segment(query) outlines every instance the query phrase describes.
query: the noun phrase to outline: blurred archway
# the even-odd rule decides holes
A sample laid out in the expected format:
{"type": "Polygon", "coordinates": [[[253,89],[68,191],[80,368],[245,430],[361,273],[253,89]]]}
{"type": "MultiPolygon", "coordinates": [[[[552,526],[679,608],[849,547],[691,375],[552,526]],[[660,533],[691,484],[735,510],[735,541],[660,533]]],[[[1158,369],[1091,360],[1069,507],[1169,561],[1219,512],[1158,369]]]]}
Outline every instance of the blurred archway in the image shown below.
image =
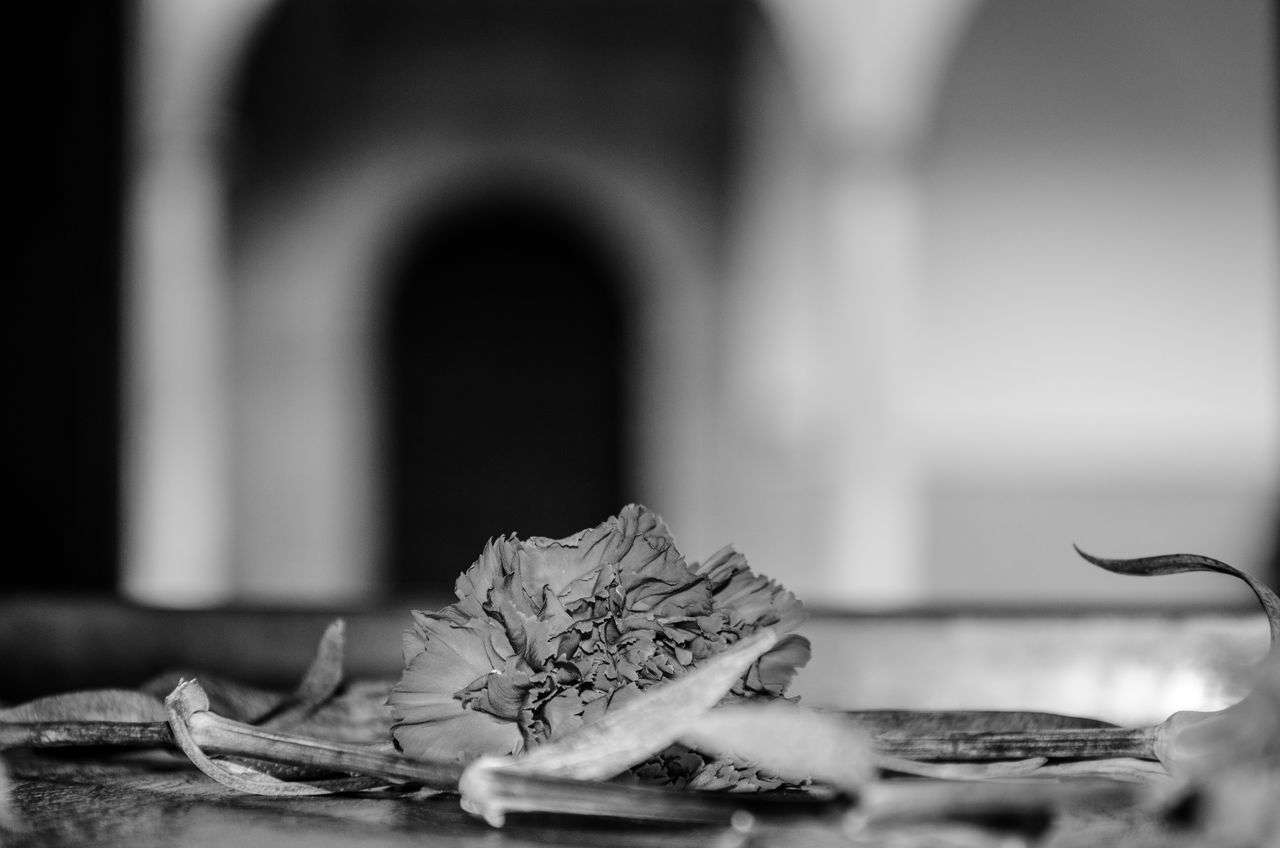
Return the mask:
{"type": "Polygon", "coordinates": [[[444,595],[457,575],[479,555],[487,538],[500,533],[564,536],[614,513],[627,496],[623,402],[628,393],[620,267],[564,210],[531,195],[503,192],[469,199],[409,231],[408,243],[392,273],[384,333],[384,467],[387,575],[397,589],[444,595]]]}

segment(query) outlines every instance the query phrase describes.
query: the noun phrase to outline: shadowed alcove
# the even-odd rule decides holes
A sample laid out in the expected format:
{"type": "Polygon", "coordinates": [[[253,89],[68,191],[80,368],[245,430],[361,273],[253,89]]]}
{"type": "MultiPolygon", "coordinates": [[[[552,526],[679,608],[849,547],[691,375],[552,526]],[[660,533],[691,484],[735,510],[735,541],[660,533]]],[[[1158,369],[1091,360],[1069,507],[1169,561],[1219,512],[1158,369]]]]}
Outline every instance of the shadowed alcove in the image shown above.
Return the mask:
{"type": "Polygon", "coordinates": [[[627,374],[620,269],[565,210],[534,195],[503,191],[467,199],[420,222],[393,267],[385,318],[383,427],[387,573],[393,586],[419,594],[443,595],[494,533],[564,536],[604,519],[628,497],[623,459],[629,454],[622,426],[627,374]]]}

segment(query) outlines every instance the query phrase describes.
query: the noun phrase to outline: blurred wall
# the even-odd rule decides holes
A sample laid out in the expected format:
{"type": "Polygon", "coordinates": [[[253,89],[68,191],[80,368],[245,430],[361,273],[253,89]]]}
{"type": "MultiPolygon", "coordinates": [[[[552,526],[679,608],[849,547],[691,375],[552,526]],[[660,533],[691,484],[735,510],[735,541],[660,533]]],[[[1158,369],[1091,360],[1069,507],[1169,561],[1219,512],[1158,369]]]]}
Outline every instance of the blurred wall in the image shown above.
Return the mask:
{"type": "MultiPolygon", "coordinates": [[[[386,564],[386,438],[381,329],[397,258],[458,202],[509,189],[555,206],[618,269],[629,339],[624,492],[664,514],[687,554],[699,559],[727,541],[817,606],[1008,600],[1239,599],[1235,587],[1189,577],[1152,584],[1093,574],[1069,554],[1072,541],[1107,556],[1187,548],[1256,569],[1265,561],[1276,500],[1278,391],[1269,7],[1263,3],[985,3],[807,0],[626,3],[605,13],[591,3],[160,3],[144,3],[134,228],[127,591],[149,601],[197,603],[229,598],[345,603],[395,592],[386,564]]],[[[569,528],[516,525],[491,531],[559,535],[569,528]]]]}
{"type": "Polygon", "coordinates": [[[1167,578],[1160,585],[1098,573],[1077,563],[1069,544],[1111,557],[1194,551],[1262,572],[1272,557],[1280,464],[1280,287],[1277,283],[1274,6],[1263,2],[991,2],[975,16],[945,81],[927,155],[927,268],[921,286],[920,426],[929,472],[929,562],[936,597],[970,600],[1039,597],[1068,601],[1248,598],[1239,586],[1202,576],[1167,578]]]}

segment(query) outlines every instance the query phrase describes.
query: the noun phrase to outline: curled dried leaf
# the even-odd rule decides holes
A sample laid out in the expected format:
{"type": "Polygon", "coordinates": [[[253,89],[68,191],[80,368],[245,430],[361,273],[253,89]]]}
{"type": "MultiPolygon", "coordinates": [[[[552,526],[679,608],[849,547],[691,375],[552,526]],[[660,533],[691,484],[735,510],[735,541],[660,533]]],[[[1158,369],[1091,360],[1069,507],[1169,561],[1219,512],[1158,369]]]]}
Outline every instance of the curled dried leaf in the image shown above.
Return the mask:
{"type": "Polygon", "coordinates": [[[1189,554],[1178,554],[1129,559],[1111,559],[1096,557],[1075,546],[1076,552],[1087,561],[1094,565],[1117,574],[1140,576],[1157,576],[1195,572],[1212,572],[1225,574],[1238,578],[1247,584],[1259,601],[1267,617],[1272,649],[1280,645],[1280,598],[1263,582],[1243,571],[1226,563],[1204,556],[1189,554]]]}
{"type": "Polygon", "coordinates": [[[0,723],[59,722],[79,721],[88,722],[120,722],[133,723],[165,721],[164,705],[155,697],[146,693],[121,689],[101,689],[59,694],[39,698],[8,708],[0,709],[0,723]]]}
{"type": "Polygon", "coordinates": [[[711,707],[721,700],[748,667],[777,643],[773,631],[763,630],[709,659],[681,677],[655,687],[572,734],[536,749],[522,757],[505,761],[510,769],[526,773],[582,779],[605,779],[624,771],[667,747],[688,731],[684,728],[699,725],[711,707]]]}
{"type": "Polygon", "coordinates": [[[457,778],[457,770],[433,768],[426,764],[408,763],[401,757],[365,747],[343,745],[305,737],[282,734],[229,720],[208,711],[209,700],[197,681],[184,681],[165,700],[175,743],[197,768],[219,783],[244,793],[288,797],[318,795],[372,788],[405,781],[417,781],[436,788],[452,788],[457,778]],[[283,779],[278,775],[300,769],[361,776],[317,780],[283,779]],[[280,770],[277,763],[299,768],[280,770]]]}
{"type": "Polygon", "coordinates": [[[249,794],[281,796],[301,796],[326,794],[325,790],[305,784],[286,781],[244,765],[218,761],[206,753],[191,726],[192,719],[199,714],[207,712],[210,704],[207,695],[196,681],[184,681],[168,697],[165,704],[174,738],[179,748],[199,770],[217,782],[232,789],[249,794]]]}
{"type": "Polygon", "coordinates": [[[875,761],[877,766],[886,771],[907,775],[954,781],[969,781],[1018,778],[1045,774],[1047,758],[1035,757],[1018,760],[1003,760],[977,763],[963,762],[925,762],[881,755],[877,755],[875,761]]]}
{"type": "Polygon", "coordinates": [[[291,727],[309,719],[315,712],[330,703],[341,690],[344,677],[345,622],[341,619],[336,619],[327,626],[317,645],[316,653],[299,683],[292,692],[265,689],[203,670],[179,669],[168,671],[149,680],[141,688],[144,693],[153,696],[160,710],[160,720],[164,720],[163,699],[184,680],[198,678],[214,712],[229,719],[278,728],[291,727]]]}
{"type": "Polygon", "coordinates": [[[709,711],[694,722],[680,737],[691,748],[750,764],[794,783],[816,781],[851,791],[856,790],[874,778],[877,769],[870,735],[852,723],[832,715],[812,711],[787,702],[731,705],[709,711]]]}

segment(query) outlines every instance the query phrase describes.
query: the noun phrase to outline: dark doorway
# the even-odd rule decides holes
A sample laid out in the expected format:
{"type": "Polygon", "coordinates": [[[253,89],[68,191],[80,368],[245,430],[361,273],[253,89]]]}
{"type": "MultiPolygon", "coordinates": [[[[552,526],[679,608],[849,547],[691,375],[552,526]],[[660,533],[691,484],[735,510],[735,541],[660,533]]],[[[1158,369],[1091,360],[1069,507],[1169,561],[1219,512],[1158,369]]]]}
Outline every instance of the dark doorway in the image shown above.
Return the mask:
{"type": "Polygon", "coordinates": [[[595,524],[618,510],[626,500],[624,414],[626,358],[621,281],[616,262],[569,216],[554,206],[529,197],[502,195],[478,199],[426,223],[394,270],[386,337],[386,469],[389,575],[394,591],[431,596],[448,594],[455,578],[475,560],[490,537],[507,533],[559,537],[595,524]]]}

